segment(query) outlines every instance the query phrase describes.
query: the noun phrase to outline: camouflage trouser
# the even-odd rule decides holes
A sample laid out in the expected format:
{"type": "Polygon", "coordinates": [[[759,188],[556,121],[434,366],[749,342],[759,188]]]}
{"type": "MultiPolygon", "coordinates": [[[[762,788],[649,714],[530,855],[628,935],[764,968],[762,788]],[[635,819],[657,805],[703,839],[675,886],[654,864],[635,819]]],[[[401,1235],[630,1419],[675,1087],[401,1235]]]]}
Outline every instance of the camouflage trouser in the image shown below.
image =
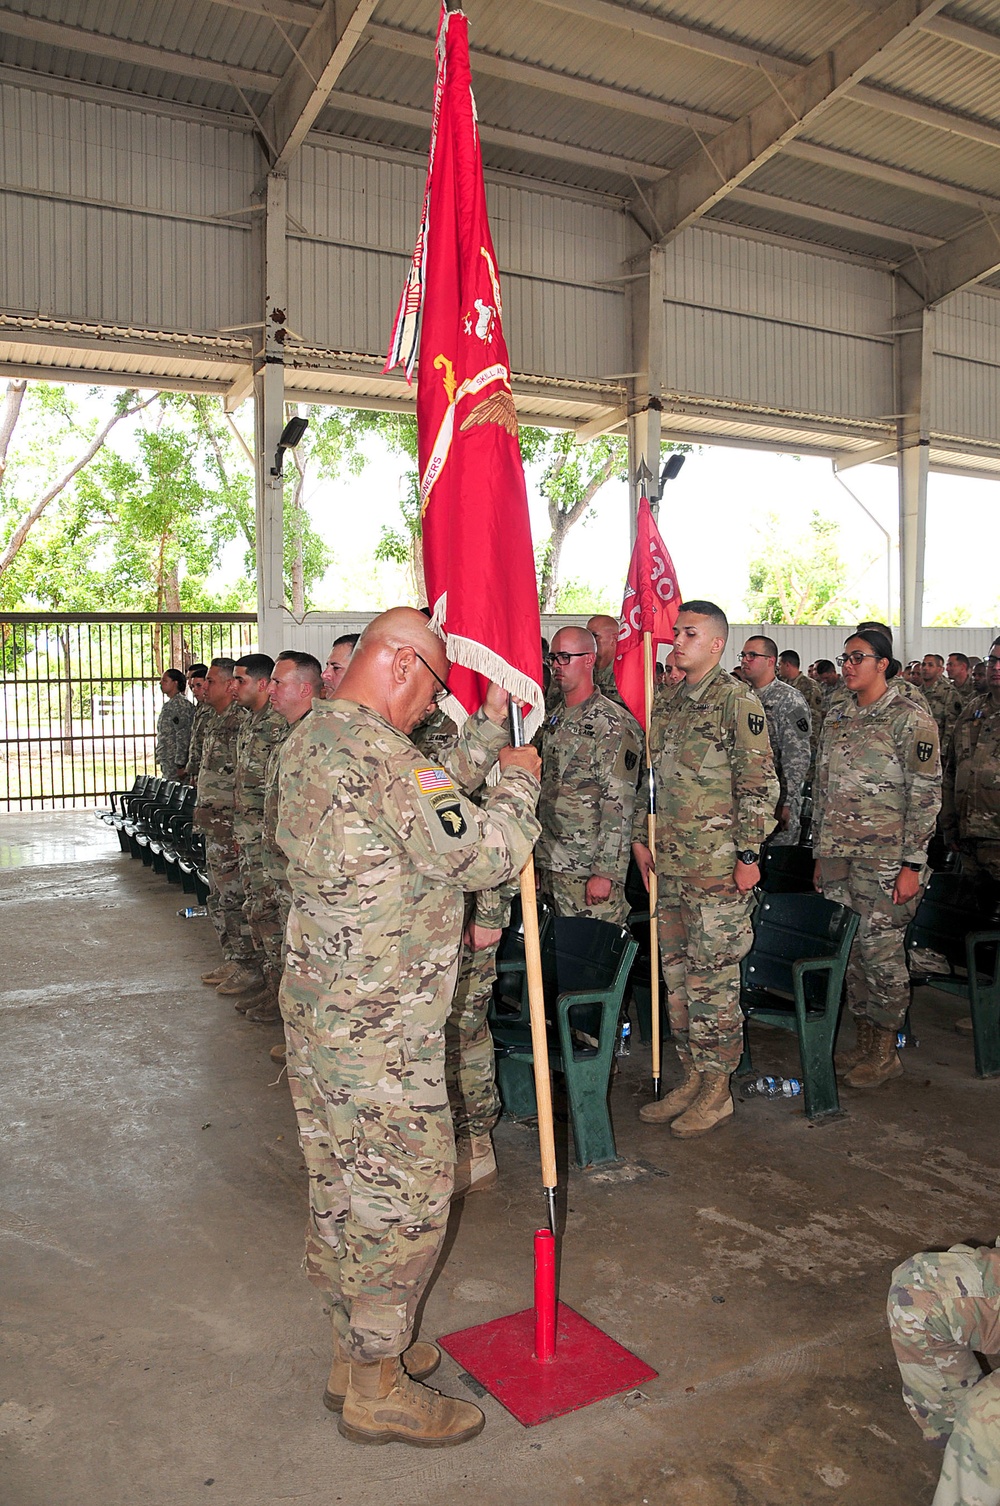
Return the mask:
{"type": "Polygon", "coordinates": [[[240,834],[238,838],[240,859],[240,870],[244,892],[243,912],[251,935],[256,961],[263,971],[267,982],[276,990],[280,982],[282,967],[281,954],[287,910],[282,915],[275,902],[275,891],[265,872],[260,841],[240,834]]]}
{"type": "MultiPolygon", "coordinates": [[[[904,948],[904,933],[919,904],[922,886],[913,900],[903,905],[894,905],[892,898],[893,887],[899,871],[899,861],[883,864],[872,861],[825,858],[820,859],[820,884],[823,897],[854,909],[861,917],[850,955],[846,979],[846,991],[849,1008],[856,1017],[864,1017],[880,1029],[901,1029],[910,1000],[909,979],[904,948]]],[[[926,870],[921,877],[921,885],[926,882],[926,870]]]]}
{"type": "Polygon", "coordinates": [[[618,925],[625,925],[629,912],[629,907],[622,884],[612,883],[611,893],[606,901],[588,905],[585,894],[587,879],[540,869],[538,875],[540,896],[550,907],[556,916],[567,917],[578,916],[594,918],[618,925]]]}
{"type": "Polygon", "coordinates": [[[730,880],[718,880],[714,888],[697,886],[669,877],[660,880],[658,895],[658,934],[671,1030],[681,1062],[691,1062],[699,1072],[734,1072],[742,1053],[739,962],[749,951],[753,940],[751,918],[755,903],[754,893],[740,895],[730,880]]]}
{"type": "Polygon", "coordinates": [[[206,863],[210,884],[206,907],[217,932],[226,961],[253,962],[254,950],[250,930],[243,913],[244,891],[237,843],[232,835],[205,835],[206,863]]]}
{"type": "Polygon", "coordinates": [[[496,1085],[494,1044],[486,1018],[496,973],[497,942],[475,952],[464,943],[457,984],[445,1028],[446,1078],[456,1141],[489,1135],[499,1118],[501,1107],[496,1085]]]}
{"type": "Polygon", "coordinates": [[[787,801],[789,812],[789,819],[787,827],[783,830],[777,829],[768,839],[768,845],[772,847],[783,846],[794,846],[798,844],[801,822],[802,798],[801,793],[796,799],[787,801]]]}
{"type": "Polygon", "coordinates": [[[978,881],[989,880],[1000,883],[1000,842],[976,838],[963,838],[959,845],[962,856],[961,863],[963,873],[978,881]]]}
{"type": "Polygon", "coordinates": [[[1000,1352],[1000,1250],[974,1249],[959,1245],[946,1253],[920,1254],[900,1265],[893,1274],[887,1309],[891,1336],[902,1380],[905,1403],[928,1441],[946,1449],[933,1506],[1000,1506],[1000,1372],[984,1376],[974,1351],[994,1356],[1000,1352]]]}
{"type": "Polygon", "coordinates": [[[283,996],[288,1076],[309,1183],[310,1208],[304,1269],[331,1305],[335,1330],[352,1356],[367,1362],[400,1354],[410,1344],[416,1308],[433,1270],[445,1232],[454,1178],[455,1147],[445,1081],[442,1035],[439,1029],[422,1042],[409,1033],[363,1030],[363,1022],[349,1015],[350,1029],[338,1035],[335,1048],[316,1034],[311,1014],[293,1017],[283,996]]]}

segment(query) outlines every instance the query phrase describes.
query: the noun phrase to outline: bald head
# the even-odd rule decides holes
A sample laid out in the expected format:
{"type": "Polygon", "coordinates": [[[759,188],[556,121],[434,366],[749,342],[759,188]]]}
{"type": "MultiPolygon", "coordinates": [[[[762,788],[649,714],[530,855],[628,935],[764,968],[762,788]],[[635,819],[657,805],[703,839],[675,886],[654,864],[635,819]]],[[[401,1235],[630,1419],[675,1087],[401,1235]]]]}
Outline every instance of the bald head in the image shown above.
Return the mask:
{"type": "Polygon", "coordinates": [[[617,619],[605,614],[598,614],[588,619],[587,628],[594,638],[597,646],[597,656],[596,667],[598,672],[604,670],[613,660],[616,652],[619,634],[619,623],[617,619]]]}
{"type": "Polygon", "coordinates": [[[417,609],[397,606],[372,619],[360,638],[338,688],[336,698],[350,700],[370,708],[399,730],[408,734],[433,708],[436,697],[448,675],[449,664],[442,640],[430,630],[427,620],[417,609]]]}
{"type": "Polygon", "coordinates": [[[571,706],[581,703],[593,694],[597,646],[592,633],[579,627],[567,627],[559,630],[552,640],[553,676],[566,704],[571,706]],[[559,655],[569,655],[565,663],[560,662],[559,655]]]}

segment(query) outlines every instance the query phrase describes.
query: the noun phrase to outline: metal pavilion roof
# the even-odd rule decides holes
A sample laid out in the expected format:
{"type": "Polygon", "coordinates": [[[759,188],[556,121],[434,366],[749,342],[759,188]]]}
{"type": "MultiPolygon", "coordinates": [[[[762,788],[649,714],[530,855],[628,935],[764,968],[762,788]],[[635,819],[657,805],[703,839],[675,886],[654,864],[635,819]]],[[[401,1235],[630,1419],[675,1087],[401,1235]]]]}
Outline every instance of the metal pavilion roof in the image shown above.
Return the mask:
{"type": "MultiPolygon", "coordinates": [[[[713,143],[769,101],[783,101],[807,68],[893,5],[875,0],[603,0],[466,0],[484,156],[488,170],[625,204],[647,223],[670,176],[713,159],[713,143]]],[[[1000,0],[931,0],[900,42],[876,56],[865,74],[791,131],[787,140],[702,212],[706,223],[783,243],[818,247],[871,266],[895,267],[942,245],[1000,211],[1000,0]]],[[[98,97],[146,101],[153,107],[260,129],[271,97],[300,54],[323,7],[312,0],[0,0],[0,78],[98,97]]],[[[425,155],[430,116],[438,0],[379,0],[311,129],[365,146],[425,155]]],[[[141,342],[119,332],[63,331],[48,340],[37,321],[34,330],[0,330],[8,363],[15,348],[45,350],[52,369],[142,372],[141,342]]],[[[339,373],[289,366],[289,391],[386,401],[396,389],[360,356],[355,371],[346,352],[339,373]]],[[[246,360],[240,341],[179,347],[163,377],[224,387],[232,362],[246,360]]],[[[524,411],[555,420],[582,417],[618,400],[613,390],[555,397],[536,384],[519,395],[524,411]]],[[[710,416],[677,418],[686,433],[730,434],[710,416]]],[[[782,443],[791,434],[777,423],[772,436],[757,423],[753,433],[782,443]]],[[[1000,289],[1000,274],[979,284],[1000,289]]]]}

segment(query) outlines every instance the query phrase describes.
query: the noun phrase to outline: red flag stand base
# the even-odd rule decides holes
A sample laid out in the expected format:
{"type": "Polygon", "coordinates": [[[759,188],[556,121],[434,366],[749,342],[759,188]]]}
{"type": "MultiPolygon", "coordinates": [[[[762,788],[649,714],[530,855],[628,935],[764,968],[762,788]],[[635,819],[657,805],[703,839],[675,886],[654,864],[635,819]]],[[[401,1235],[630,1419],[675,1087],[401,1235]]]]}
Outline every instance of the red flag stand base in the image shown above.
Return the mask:
{"type": "Polygon", "coordinates": [[[535,1307],[439,1338],[441,1347],[527,1428],[631,1389],[657,1376],[657,1372],[555,1297],[554,1241],[548,1229],[535,1234],[535,1307]]]}

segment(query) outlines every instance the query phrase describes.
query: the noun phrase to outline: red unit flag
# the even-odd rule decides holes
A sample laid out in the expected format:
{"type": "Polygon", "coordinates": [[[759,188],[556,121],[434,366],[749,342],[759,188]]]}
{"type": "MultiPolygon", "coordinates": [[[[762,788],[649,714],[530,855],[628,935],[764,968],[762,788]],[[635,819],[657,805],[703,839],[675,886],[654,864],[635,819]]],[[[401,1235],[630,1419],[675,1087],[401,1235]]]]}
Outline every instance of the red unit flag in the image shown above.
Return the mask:
{"type": "Polygon", "coordinates": [[[437,43],[437,72],[428,174],[421,226],[393,331],[386,371],[401,363],[410,378],[419,346],[417,413],[424,577],[434,626],[442,631],[453,666],[448,685],[468,714],[481,706],[488,680],[495,680],[526,706],[525,729],[529,738],[542,716],[540,620],[528,507],[502,317],[501,290],[487,213],[481,154],[471,82],[466,15],[442,10],[437,43]]]}
{"type": "Polygon", "coordinates": [[[641,725],[648,730],[644,689],[644,634],[650,633],[654,651],[659,643],[672,643],[681,597],[674,566],[653,519],[648,499],[642,496],[638,509],[636,541],[630,563],[622,610],[622,622],[614,670],[615,680],[623,700],[641,725]]]}

